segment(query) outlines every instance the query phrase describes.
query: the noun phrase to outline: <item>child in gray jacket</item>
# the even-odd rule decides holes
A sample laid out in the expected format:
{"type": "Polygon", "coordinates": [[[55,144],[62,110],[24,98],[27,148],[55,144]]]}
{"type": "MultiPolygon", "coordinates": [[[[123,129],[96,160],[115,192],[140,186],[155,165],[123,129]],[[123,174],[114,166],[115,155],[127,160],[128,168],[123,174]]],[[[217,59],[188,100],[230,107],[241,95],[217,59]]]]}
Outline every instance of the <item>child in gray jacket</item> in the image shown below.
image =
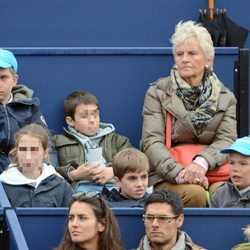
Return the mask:
{"type": "Polygon", "coordinates": [[[210,207],[214,207],[221,208],[225,207],[246,208],[250,207],[250,136],[245,136],[245,137],[237,139],[231,146],[222,150],[221,153],[228,154],[229,158],[230,170],[230,177],[228,181],[223,184],[213,193],[211,198],[210,207]]]}

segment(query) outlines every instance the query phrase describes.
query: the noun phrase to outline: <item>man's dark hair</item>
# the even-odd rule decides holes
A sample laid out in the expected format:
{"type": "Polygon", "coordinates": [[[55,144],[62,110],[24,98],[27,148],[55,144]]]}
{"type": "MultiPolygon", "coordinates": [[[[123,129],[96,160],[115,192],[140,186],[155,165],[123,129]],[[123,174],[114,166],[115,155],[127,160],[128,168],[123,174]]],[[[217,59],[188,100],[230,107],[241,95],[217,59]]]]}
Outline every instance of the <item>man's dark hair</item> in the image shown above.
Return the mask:
{"type": "Polygon", "coordinates": [[[150,194],[148,198],[146,199],[144,207],[144,213],[146,213],[148,205],[152,204],[153,203],[166,203],[171,206],[172,210],[172,212],[176,215],[184,214],[183,213],[183,204],[181,199],[178,194],[168,189],[164,188],[164,189],[157,190],[150,194]]]}

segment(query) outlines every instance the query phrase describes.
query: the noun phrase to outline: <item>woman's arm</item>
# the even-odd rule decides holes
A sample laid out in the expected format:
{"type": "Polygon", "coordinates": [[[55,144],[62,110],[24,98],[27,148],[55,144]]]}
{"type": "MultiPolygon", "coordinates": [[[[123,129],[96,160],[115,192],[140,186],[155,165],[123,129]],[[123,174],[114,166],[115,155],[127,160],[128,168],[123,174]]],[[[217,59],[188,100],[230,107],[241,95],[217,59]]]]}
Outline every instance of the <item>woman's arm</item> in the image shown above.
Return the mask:
{"type": "Polygon", "coordinates": [[[164,179],[172,183],[176,183],[175,178],[178,174],[183,168],[181,165],[176,163],[173,159],[171,154],[166,148],[165,142],[166,138],[165,136],[166,130],[166,125],[165,116],[167,111],[162,107],[163,96],[166,96],[166,94],[154,85],[150,87],[146,94],[143,110],[143,117],[142,140],[142,149],[148,157],[151,167],[151,171],[154,171],[158,174],[164,179]]]}

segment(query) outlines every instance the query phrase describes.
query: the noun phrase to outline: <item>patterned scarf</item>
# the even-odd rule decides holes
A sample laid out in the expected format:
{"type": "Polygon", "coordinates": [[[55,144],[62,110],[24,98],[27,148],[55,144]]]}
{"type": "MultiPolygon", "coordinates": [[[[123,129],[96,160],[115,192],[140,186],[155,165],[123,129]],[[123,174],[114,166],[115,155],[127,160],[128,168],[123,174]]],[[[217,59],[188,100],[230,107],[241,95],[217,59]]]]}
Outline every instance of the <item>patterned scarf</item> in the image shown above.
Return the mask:
{"type": "Polygon", "coordinates": [[[192,123],[197,132],[197,134],[201,134],[207,126],[215,114],[216,112],[219,97],[221,88],[221,84],[214,72],[205,72],[204,76],[202,80],[202,84],[200,86],[196,87],[191,86],[179,76],[177,69],[174,66],[171,72],[171,78],[173,83],[173,87],[178,97],[182,100],[185,107],[188,112],[189,110],[189,116],[192,123]]]}

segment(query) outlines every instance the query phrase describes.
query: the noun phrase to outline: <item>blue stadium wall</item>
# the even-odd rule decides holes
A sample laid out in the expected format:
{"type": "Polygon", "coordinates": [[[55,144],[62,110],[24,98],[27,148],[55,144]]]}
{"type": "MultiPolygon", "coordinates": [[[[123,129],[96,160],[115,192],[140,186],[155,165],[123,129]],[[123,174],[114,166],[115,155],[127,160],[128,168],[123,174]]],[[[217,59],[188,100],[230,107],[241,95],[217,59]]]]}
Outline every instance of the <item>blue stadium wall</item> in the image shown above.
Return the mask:
{"type": "MultiPolygon", "coordinates": [[[[159,77],[168,75],[173,62],[171,58],[171,50],[165,50],[164,48],[171,46],[169,40],[176,23],[182,20],[197,20],[199,9],[208,9],[208,0],[106,0],[28,0],[24,1],[4,0],[1,4],[0,12],[1,30],[0,47],[9,48],[17,55],[19,62],[20,83],[25,83],[35,90],[35,94],[40,97],[43,110],[47,121],[53,133],[60,133],[63,124],[62,102],[68,92],[81,88],[88,90],[96,94],[101,103],[102,121],[111,122],[117,127],[117,131],[130,137],[134,145],[138,147],[141,130],[141,112],[144,95],[149,83],[155,80],[159,77]]],[[[230,18],[238,24],[250,29],[250,20],[249,16],[250,0],[215,0],[215,8],[226,9],[230,18]]],[[[233,90],[233,62],[237,56],[230,52],[228,58],[223,56],[223,61],[216,57],[215,64],[215,71],[226,85],[233,90]]],[[[245,47],[249,48],[250,42],[250,37],[248,37],[245,47]]],[[[220,50],[218,54],[227,54],[220,50]]]]}
{"type": "MultiPolygon", "coordinates": [[[[197,20],[199,9],[208,9],[208,0],[109,0],[27,0],[23,1],[9,0],[2,0],[0,9],[1,33],[0,46],[5,47],[91,47],[107,46],[112,47],[166,47],[171,46],[169,39],[174,30],[175,24],[181,20],[197,20]]],[[[250,1],[246,0],[215,0],[215,8],[223,9],[227,9],[229,17],[238,24],[250,29],[250,20],[249,15],[250,1]]],[[[250,46],[250,38],[247,39],[246,47],[250,46]]]]}

